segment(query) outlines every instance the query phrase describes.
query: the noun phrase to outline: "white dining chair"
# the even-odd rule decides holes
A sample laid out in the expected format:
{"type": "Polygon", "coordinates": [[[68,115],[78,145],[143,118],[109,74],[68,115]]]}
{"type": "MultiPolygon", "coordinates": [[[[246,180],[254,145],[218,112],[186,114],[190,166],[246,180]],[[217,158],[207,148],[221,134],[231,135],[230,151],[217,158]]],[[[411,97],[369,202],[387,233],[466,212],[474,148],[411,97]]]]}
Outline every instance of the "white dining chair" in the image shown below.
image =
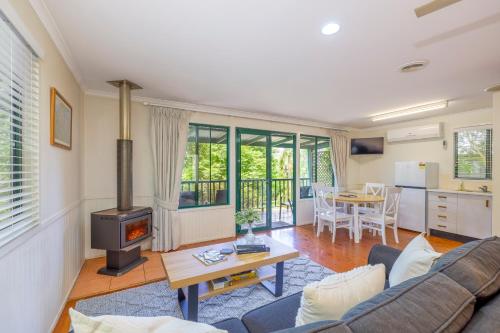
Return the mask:
{"type": "Polygon", "coordinates": [[[398,213],[401,194],[401,188],[397,187],[387,187],[385,190],[385,196],[382,211],[377,213],[367,213],[359,216],[360,229],[361,229],[360,237],[361,239],[363,229],[367,229],[372,230],[381,234],[383,244],[386,245],[386,227],[392,228],[394,232],[394,236],[396,243],[399,243],[397,231],[398,223],[398,213]]]}
{"type": "MultiPolygon", "coordinates": [[[[365,183],[364,189],[363,190],[363,194],[368,195],[384,196],[385,184],[381,183],[365,183]]],[[[366,205],[360,205],[359,210],[360,214],[375,213],[379,211],[380,211],[380,205],[378,204],[373,204],[374,207],[370,207],[366,205]]]]}
{"type": "MultiPolygon", "coordinates": [[[[318,189],[324,188],[328,186],[327,185],[320,183],[312,183],[311,186],[313,198],[313,227],[317,224],[318,220],[319,213],[321,208],[320,204],[318,201],[317,193],[318,189]]],[[[341,204],[337,206],[337,211],[343,212],[347,212],[347,205],[345,204],[341,204]]],[[[335,193],[337,193],[343,191],[341,188],[335,187],[334,188],[335,193]]]]}
{"type": "Polygon", "coordinates": [[[313,210],[314,214],[313,218],[313,227],[315,226],[318,221],[319,211],[319,207],[317,193],[320,188],[324,186],[323,184],[317,183],[312,183],[312,187],[313,203],[313,210]]]}
{"type": "Polygon", "coordinates": [[[319,207],[317,237],[318,237],[323,230],[326,221],[329,226],[332,233],[332,242],[335,242],[337,228],[345,228],[349,230],[349,238],[352,239],[353,231],[353,215],[341,211],[337,208],[335,198],[335,188],[326,186],[318,188],[317,195],[319,207]]]}

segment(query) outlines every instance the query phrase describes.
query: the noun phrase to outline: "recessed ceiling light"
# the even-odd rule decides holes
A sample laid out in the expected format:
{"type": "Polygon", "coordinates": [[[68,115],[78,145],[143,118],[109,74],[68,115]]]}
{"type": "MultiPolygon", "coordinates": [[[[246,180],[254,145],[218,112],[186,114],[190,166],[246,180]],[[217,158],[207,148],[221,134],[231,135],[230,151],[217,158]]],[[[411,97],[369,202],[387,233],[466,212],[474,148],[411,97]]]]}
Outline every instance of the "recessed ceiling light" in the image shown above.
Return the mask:
{"type": "Polygon", "coordinates": [[[402,109],[381,113],[373,115],[372,121],[374,122],[393,118],[411,115],[419,113],[425,112],[442,109],[448,107],[448,101],[444,100],[445,101],[441,101],[425,104],[419,105],[402,109]]]}
{"type": "Polygon", "coordinates": [[[415,71],[420,70],[427,66],[428,62],[427,60],[418,60],[420,61],[416,61],[409,63],[405,64],[400,67],[400,71],[404,73],[411,72],[415,71]]]}
{"type": "Polygon", "coordinates": [[[334,23],[329,23],[325,25],[324,25],[321,31],[323,35],[331,35],[336,33],[340,30],[340,26],[338,24],[334,23]]]}

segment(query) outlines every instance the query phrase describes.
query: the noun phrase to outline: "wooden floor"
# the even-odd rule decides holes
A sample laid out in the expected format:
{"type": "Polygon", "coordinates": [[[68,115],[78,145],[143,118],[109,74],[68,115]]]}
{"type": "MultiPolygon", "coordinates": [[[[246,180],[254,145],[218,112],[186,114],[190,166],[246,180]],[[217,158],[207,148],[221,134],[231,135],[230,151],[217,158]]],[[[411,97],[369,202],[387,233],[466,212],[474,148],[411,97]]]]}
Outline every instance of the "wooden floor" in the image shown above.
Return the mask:
{"type": "MultiPolygon", "coordinates": [[[[373,245],[382,243],[380,237],[371,235],[368,231],[364,232],[362,240],[357,244],[350,240],[346,231],[342,230],[337,232],[337,238],[335,244],[331,243],[331,233],[324,231],[318,239],[315,235],[315,231],[311,225],[263,232],[274,238],[300,251],[302,255],[308,256],[312,260],[337,272],[343,272],[365,264],[370,250],[373,245]]],[[[165,279],[165,274],[159,252],[143,251],[143,255],[147,256],[149,260],[122,277],[112,277],[100,275],[95,272],[106,263],[104,258],[86,260],[70,295],[69,300],[53,332],[60,333],[68,333],[70,322],[68,314],[68,309],[75,306],[77,300],[83,299],[165,279]]],[[[437,252],[446,252],[462,244],[461,243],[431,236],[428,239],[437,252]]],[[[394,247],[402,249],[417,233],[399,229],[400,244],[395,243],[391,232],[388,233],[388,245],[394,247]]],[[[231,240],[231,239],[220,240],[189,245],[181,248],[189,248],[231,240]]]]}

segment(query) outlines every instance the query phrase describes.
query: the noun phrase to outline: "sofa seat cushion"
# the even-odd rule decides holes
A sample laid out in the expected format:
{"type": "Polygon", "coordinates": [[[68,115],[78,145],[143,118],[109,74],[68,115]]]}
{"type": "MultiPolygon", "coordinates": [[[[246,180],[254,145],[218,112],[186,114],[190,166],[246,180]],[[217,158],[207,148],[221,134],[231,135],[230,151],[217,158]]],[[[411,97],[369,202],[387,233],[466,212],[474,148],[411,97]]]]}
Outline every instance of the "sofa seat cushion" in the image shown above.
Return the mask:
{"type": "Polygon", "coordinates": [[[474,309],[475,297],[466,289],[442,273],[428,273],[428,274],[408,280],[379,294],[371,299],[360,304],[341,317],[353,332],[390,332],[403,332],[407,333],[420,332],[459,332],[467,323],[472,316],[474,309]]]}
{"type": "Polygon", "coordinates": [[[495,236],[487,239],[470,242],[451,251],[442,256],[434,265],[430,271],[439,271],[452,279],[467,289],[480,300],[495,294],[500,290],[500,238],[495,236]]]}
{"type": "Polygon", "coordinates": [[[300,292],[283,298],[250,311],[242,317],[242,321],[250,333],[263,333],[272,332],[296,326],[295,325],[295,320],[300,304],[302,292],[300,292]]]}
{"type": "Polygon", "coordinates": [[[247,329],[242,322],[242,321],[236,318],[228,318],[230,319],[223,320],[213,324],[211,325],[221,330],[225,330],[229,333],[249,333],[247,329]]]}
{"type": "Polygon", "coordinates": [[[486,332],[496,332],[500,331],[500,294],[498,294],[485,305],[478,310],[474,315],[471,320],[465,328],[463,332],[465,333],[486,332]]]}

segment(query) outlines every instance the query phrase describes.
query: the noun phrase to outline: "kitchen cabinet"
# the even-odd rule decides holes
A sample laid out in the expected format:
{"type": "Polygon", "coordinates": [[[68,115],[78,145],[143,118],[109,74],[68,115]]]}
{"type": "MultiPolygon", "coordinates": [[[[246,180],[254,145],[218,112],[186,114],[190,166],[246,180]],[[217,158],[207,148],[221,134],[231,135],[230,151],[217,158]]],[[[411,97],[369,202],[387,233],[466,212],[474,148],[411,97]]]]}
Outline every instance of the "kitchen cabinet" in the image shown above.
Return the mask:
{"type": "Polygon", "coordinates": [[[462,195],[458,195],[457,208],[457,232],[458,234],[476,238],[485,238],[492,235],[492,212],[491,197],[472,195],[462,195]]]}
{"type": "Polygon", "coordinates": [[[477,238],[484,238],[492,235],[492,196],[489,194],[461,192],[457,191],[449,191],[429,190],[427,198],[427,215],[428,229],[436,230],[468,237],[477,238]]]}

